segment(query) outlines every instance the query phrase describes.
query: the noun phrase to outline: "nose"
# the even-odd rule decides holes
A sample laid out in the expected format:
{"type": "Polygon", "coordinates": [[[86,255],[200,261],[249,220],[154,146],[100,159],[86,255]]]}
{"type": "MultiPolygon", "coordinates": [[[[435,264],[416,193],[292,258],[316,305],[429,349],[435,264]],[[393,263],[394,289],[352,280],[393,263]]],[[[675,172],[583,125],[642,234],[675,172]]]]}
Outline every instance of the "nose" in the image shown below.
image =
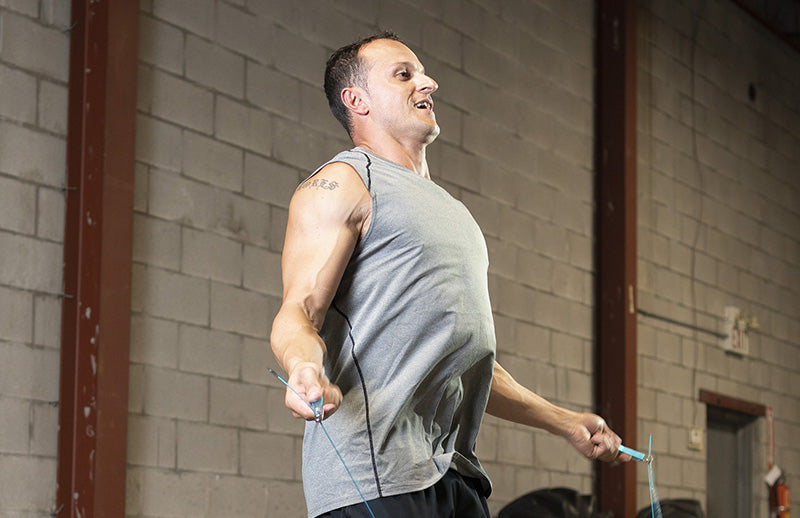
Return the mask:
{"type": "Polygon", "coordinates": [[[422,93],[428,94],[432,94],[438,90],[439,86],[437,82],[431,77],[422,73],[417,89],[422,93]]]}

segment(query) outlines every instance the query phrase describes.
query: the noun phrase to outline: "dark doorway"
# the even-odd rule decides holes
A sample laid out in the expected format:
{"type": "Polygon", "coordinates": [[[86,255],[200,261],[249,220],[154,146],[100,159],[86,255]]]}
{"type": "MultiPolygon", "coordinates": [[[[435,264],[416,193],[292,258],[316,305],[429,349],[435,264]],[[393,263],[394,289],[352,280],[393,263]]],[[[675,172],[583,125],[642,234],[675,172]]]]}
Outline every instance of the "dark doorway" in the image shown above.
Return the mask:
{"type": "Polygon", "coordinates": [[[757,417],[753,415],[733,410],[709,405],[707,409],[707,517],[712,518],[747,518],[751,515],[752,469],[752,455],[754,439],[753,423],[757,417]]]}

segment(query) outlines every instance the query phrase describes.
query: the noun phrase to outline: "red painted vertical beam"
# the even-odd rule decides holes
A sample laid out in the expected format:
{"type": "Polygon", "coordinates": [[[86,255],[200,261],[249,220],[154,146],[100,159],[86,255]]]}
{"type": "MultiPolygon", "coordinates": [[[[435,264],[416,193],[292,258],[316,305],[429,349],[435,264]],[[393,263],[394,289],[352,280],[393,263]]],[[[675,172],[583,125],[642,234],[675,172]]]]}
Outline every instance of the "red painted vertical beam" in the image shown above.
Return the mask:
{"type": "MultiPolygon", "coordinates": [[[[597,269],[598,273],[596,307],[597,339],[596,364],[596,401],[598,411],[629,447],[638,447],[636,430],[637,408],[636,281],[636,120],[636,0],[597,0],[597,18],[596,165],[598,170],[597,187],[597,269]]],[[[596,491],[601,509],[613,511],[615,516],[626,517],[636,515],[636,469],[633,463],[615,467],[600,463],[597,468],[596,491]]]]}
{"type": "Polygon", "coordinates": [[[57,506],[59,517],[82,518],[124,516],[125,491],[133,204],[138,23],[138,0],[73,0],[70,51],[69,103],[67,146],[67,188],[65,233],[62,314],[57,506]]]}

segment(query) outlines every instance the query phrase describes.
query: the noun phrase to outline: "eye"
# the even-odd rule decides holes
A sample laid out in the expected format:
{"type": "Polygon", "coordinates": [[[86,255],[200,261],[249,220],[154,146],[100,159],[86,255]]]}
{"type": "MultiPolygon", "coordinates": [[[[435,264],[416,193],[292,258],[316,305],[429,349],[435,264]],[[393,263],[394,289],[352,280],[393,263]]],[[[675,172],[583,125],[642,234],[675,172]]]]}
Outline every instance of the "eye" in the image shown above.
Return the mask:
{"type": "Polygon", "coordinates": [[[406,70],[402,70],[398,72],[397,73],[396,75],[402,79],[409,79],[411,76],[410,72],[406,70]]]}

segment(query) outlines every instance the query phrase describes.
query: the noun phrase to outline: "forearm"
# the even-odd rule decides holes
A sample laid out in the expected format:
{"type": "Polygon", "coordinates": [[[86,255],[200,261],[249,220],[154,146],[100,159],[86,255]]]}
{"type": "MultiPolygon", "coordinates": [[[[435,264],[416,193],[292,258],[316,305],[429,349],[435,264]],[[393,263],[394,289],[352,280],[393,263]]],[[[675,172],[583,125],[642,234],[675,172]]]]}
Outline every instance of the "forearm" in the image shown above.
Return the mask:
{"type": "Polygon", "coordinates": [[[270,341],[273,352],[279,364],[289,374],[285,403],[295,416],[310,419],[318,419],[318,413],[312,413],[309,402],[324,399],[323,418],[330,416],[335,412],[341,403],[342,395],[339,388],[330,383],[324,372],[324,362],[327,348],[318,333],[318,326],[314,325],[315,319],[307,314],[302,305],[284,302],[273,323],[270,341]]]}
{"type": "MultiPolygon", "coordinates": [[[[491,390],[486,412],[497,417],[514,422],[543,429],[564,437],[580,452],[589,459],[598,459],[607,461],[616,460],[621,439],[607,425],[601,417],[591,413],[580,413],[571,411],[553,404],[520,385],[499,364],[495,363],[491,390]]],[[[630,460],[630,456],[625,455],[620,458],[624,461],[630,460]]]]}
{"type": "Polygon", "coordinates": [[[281,307],[273,323],[270,340],[272,351],[279,364],[287,373],[291,373],[298,364],[315,364],[322,373],[326,350],[325,345],[319,335],[316,327],[301,306],[285,302],[281,307]]]}
{"type": "Polygon", "coordinates": [[[495,363],[491,390],[486,412],[491,415],[506,420],[546,430],[554,434],[564,436],[570,433],[572,424],[575,418],[576,413],[551,403],[545,399],[522,386],[506,371],[499,364],[495,363]]]}

